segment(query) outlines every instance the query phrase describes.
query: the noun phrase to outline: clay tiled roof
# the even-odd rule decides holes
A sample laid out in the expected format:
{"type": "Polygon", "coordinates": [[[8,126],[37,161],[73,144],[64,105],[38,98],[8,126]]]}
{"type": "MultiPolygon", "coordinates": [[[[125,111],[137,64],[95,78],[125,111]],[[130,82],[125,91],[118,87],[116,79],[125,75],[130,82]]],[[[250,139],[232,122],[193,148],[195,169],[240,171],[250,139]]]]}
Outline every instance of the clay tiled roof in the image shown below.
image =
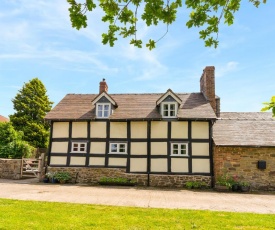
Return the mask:
{"type": "Polygon", "coordinates": [[[213,128],[213,139],[215,144],[221,146],[275,146],[275,121],[272,117],[272,113],[254,112],[250,113],[221,113],[221,119],[217,120],[213,128]]]}
{"type": "Polygon", "coordinates": [[[9,120],[9,119],[1,115],[0,116],[0,122],[8,122],[9,120]]]}
{"type": "MultiPolygon", "coordinates": [[[[118,106],[110,117],[110,119],[161,119],[161,117],[156,106],[156,101],[160,98],[162,94],[109,94],[116,102],[118,106]]],[[[84,120],[95,119],[95,107],[92,103],[92,100],[99,95],[97,94],[67,94],[55,107],[55,108],[46,115],[46,120],[84,120]]],[[[182,101],[177,116],[182,119],[215,119],[216,116],[210,104],[201,93],[197,93],[185,94],[179,93],[178,96],[182,101]]]]}

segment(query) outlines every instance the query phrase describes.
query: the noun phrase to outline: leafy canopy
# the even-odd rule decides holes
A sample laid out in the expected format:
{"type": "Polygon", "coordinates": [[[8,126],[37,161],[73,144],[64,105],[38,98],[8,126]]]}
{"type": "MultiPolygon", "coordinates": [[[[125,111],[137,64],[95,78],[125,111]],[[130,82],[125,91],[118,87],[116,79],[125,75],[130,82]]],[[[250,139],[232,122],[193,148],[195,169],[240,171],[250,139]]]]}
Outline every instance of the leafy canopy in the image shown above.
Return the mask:
{"type": "Polygon", "coordinates": [[[264,107],[263,107],[261,111],[267,111],[271,109],[273,114],[273,117],[275,117],[275,96],[272,96],[270,102],[266,102],[262,103],[266,106],[264,107]]]}
{"type": "MultiPolygon", "coordinates": [[[[151,26],[156,26],[160,23],[166,24],[167,28],[162,37],[156,39],[149,39],[145,45],[151,50],[155,47],[157,42],[165,36],[168,31],[169,25],[176,21],[178,10],[182,5],[182,0],[96,0],[85,0],[80,3],[79,0],[66,0],[70,5],[69,10],[72,27],[78,29],[87,27],[87,17],[86,13],[100,7],[104,13],[102,21],[107,23],[109,26],[108,32],[102,34],[102,43],[114,46],[118,36],[125,38],[131,38],[130,43],[137,47],[141,48],[143,43],[142,39],[138,39],[137,33],[138,31],[137,24],[138,20],[143,20],[149,28],[151,26]],[[99,3],[97,7],[95,2],[99,3]]],[[[212,47],[210,46],[218,47],[218,42],[219,26],[222,21],[229,26],[234,23],[234,15],[240,8],[241,0],[185,0],[185,6],[191,10],[186,26],[189,28],[196,27],[200,28],[200,38],[204,40],[205,46],[212,47]]],[[[256,8],[262,3],[266,3],[266,0],[249,0],[256,8]]]]}
{"type": "Polygon", "coordinates": [[[17,131],[23,131],[24,135],[23,139],[35,147],[45,148],[48,144],[49,134],[49,124],[44,121],[45,114],[50,111],[52,106],[53,102],[51,102],[46,94],[46,89],[42,82],[38,78],[34,78],[29,82],[24,84],[23,88],[19,92],[12,101],[14,105],[14,109],[16,112],[10,116],[10,120],[17,131]]]}
{"type": "Polygon", "coordinates": [[[31,155],[33,151],[33,147],[28,144],[27,142],[22,140],[23,136],[23,134],[21,131],[17,132],[12,125],[11,122],[1,122],[0,125],[0,158],[17,158],[28,157],[31,155]]]}
{"type": "Polygon", "coordinates": [[[23,136],[22,133],[16,131],[12,125],[11,122],[0,122],[0,146],[6,145],[7,144],[23,136]]]}

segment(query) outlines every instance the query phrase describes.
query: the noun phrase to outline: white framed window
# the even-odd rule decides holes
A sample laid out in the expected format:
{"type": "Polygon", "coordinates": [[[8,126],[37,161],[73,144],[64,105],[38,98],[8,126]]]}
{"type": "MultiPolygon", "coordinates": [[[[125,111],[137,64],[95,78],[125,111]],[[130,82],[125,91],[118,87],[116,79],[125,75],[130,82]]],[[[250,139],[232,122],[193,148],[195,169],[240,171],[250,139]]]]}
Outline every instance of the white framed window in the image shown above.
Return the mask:
{"type": "Polygon", "coordinates": [[[162,116],[168,118],[172,118],[176,117],[177,111],[177,103],[173,102],[162,102],[161,105],[162,116]]]}
{"type": "Polygon", "coordinates": [[[109,153],[118,154],[126,154],[127,152],[127,144],[125,143],[110,143],[109,149],[109,153]]]}
{"type": "Polygon", "coordinates": [[[87,143],[83,142],[72,142],[71,152],[74,153],[86,153],[87,145],[87,143]]]}
{"type": "Polygon", "coordinates": [[[111,112],[111,104],[109,103],[97,103],[96,106],[96,117],[99,118],[108,118],[110,116],[111,112]]]}
{"type": "Polygon", "coordinates": [[[171,143],[171,156],[188,156],[188,144],[186,143],[171,143]]]}

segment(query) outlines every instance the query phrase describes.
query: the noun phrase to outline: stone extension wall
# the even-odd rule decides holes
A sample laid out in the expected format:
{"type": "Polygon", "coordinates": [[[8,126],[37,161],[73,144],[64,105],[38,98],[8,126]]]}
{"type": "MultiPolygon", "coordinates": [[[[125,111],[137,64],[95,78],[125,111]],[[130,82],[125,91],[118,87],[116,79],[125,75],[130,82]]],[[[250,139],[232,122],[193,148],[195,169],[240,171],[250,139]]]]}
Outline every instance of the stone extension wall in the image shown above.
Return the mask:
{"type": "Polygon", "coordinates": [[[0,158],[0,178],[5,179],[21,179],[21,159],[8,159],[0,158]]]}
{"type": "MultiPolygon", "coordinates": [[[[97,184],[101,177],[115,178],[119,177],[126,178],[137,181],[138,186],[147,186],[148,178],[148,174],[143,174],[125,173],[125,169],[109,168],[99,168],[77,167],[48,167],[47,172],[55,172],[60,171],[69,172],[73,178],[72,178],[71,182],[82,183],[95,184],[93,185],[97,184]]],[[[149,177],[150,186],[155,187],[176,187],[180,188],[184,187],[185,183],[188,181],[198,181],[205,182],[210,188],[211,182],[211,176],[199,176],[177,175],[164,175],[150,174],[149,177]]]]}
{"type": "Polygon", "coordinates": [[[215,178],[224,174],[227,173],[232,176],[238,176],[242,181],[246,181],[250,183],[253,190],[262,190],[271,191],[275,190],[275,148],[273,147],[267,148],[269,147],[252,148],[254,147],[226,147],[214,146],[214,168],[215,178]],[[259,160],[263,160],[266,161],[266,169],[258,169],[257,166],[259,160]]]}

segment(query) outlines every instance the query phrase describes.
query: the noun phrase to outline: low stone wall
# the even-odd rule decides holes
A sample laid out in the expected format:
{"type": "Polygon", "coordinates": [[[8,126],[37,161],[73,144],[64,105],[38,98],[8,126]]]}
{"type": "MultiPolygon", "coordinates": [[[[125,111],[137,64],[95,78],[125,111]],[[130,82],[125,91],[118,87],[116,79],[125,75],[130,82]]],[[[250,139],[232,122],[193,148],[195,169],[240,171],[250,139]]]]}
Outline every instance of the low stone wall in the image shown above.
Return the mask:
{"type": "Polygon", "coordinates": [[[21,159],[8,159],[0,158],[0,178],[5,179],[21,179],[21,159]]]}
{"type": "Polygon", "coordinates": [[[246,147],[224,147],[214,146],[214,169],[215,177],[226,174],[233,176],[238,176],[239,180],[246,181],[250,183],[253,190],[258,190],[275,191],[275,148],[262,147],[258,148],[246,147]],[[266,169],[258,169],[257,166],[259,160],[263,160],[266,161],[266,169]]]}
{"type": "MultiPolygon", "coordinates": [[[[103,177],[114,178],[121,177],[126,178],[137,181],[137,184],[141,186],[148,186],[148,175],[144,174],[126,173],[125,169],[109,168],[99,168],[77,167],[48,167],[47,172],[55,172],[60,171],[69,172],[73,178],[72,178],[71,182],[82,183],[94,184],[98,184],[98,181],[103,177]]],[[[185,182],[190,181],[198,181],[205,182],[209,187],[211,184],[211,177],[207,176],[199,176],[177,175],[162,175],[150,174],[149,177],[150,186],[155,187],[177,187],[179,188],[184,186],[185,182]]]]}
{"type": "Polygon", "coordinates": [[[71,174],[72,178],[71,182],[80,183],[95,184],[93,185],[98,184],[98,182],[102,177],[115,178],[121,177],[136,180],[138,184],[138,185],[145,186],[147,183],[147,175],[143,174],[131,174],[125,173],[125,169],[113,168],[100,168],[78,167],[48,167],[47,172],[58,172],[62,171],[64,172],[68,172],[71,174]]]}
{"type": "Polygon", "coordinates": [[[209,176],[191,175],[193,176],[185,175],[162,175],[150,174],[150,186],[157,187],[175,187],[180,188],[184,187],[186,182],[191,181],[196,181],[203,182],[209,187],[211,187],[211,177],[209,176]]]}

